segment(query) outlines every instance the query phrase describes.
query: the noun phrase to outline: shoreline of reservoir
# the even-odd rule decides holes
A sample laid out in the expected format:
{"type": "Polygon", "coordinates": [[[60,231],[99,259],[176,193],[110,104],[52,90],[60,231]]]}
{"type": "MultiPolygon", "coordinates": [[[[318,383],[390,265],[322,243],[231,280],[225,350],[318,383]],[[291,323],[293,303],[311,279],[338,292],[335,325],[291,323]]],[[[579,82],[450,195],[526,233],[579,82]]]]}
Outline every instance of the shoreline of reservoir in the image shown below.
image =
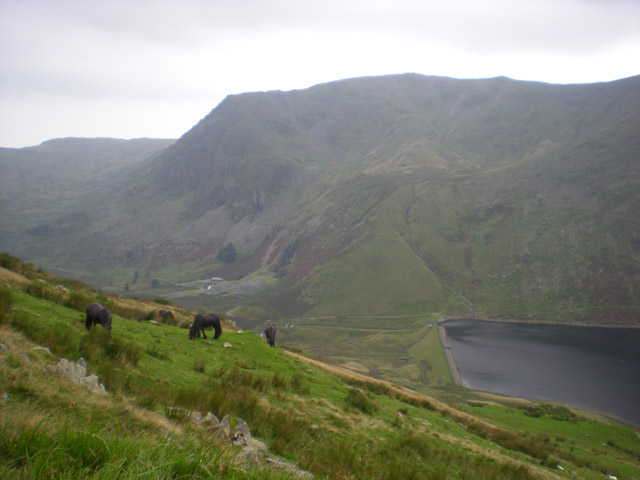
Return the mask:
{"type": "Polygon", "coordinates": [[[640,329],[595,328],[573,325],[528,324],[479,321],[475,319],[457,319],[441,323],[447,337],[441,337],[446,354],[451,368],[459,368],[465,371],[464,384],[467,388],[538,401],[554,401],[570,406],[607,414],[640,426],[637,406],[640,399],[640,385],[628,379],[636,376],[640,365],[640,351],[636,348],[640,341],[640,329]]]}
{"type": "Polygon", "coordinates": [[[472,317],[461,316],[441,319],[436,324],[438,328],[439,336],[448,366],[450,374],[455,385],[464,386],[452,350],[448,344],[446,330],[444,326],[445,322],[459,320],[481,321],[494,323],[527,325],[552,325],[573,327],[596,328],[609,328],[616,329],[623,328],[640,329],[640,324],[629,325],[625,324],[595,324],[580,322],[566,322],[536,318],[530,318],[526,319],[520,318],[515,318],[509,319],[505,318],[485,317],[472,317]]]}
{"type": "Polygon", "coordinates": [[[438,323],[437,325],[440,339],[445,355],[446,360],[448,365],[449,371],[453,381],[457,385],[462,385],[462,380],[456,363],[451,350],[447,342],[447,336],[445,328],[442,324],[438,323]]]}

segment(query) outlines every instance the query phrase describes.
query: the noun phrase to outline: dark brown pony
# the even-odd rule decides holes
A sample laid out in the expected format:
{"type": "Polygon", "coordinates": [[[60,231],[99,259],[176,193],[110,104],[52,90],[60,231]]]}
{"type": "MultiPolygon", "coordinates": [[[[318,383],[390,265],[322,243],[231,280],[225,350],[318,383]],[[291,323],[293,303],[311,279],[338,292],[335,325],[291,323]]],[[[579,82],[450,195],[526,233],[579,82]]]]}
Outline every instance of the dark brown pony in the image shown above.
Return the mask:
{"type": "Polygon", "coordinates": [[[219,338],[222,332],[220,321],[219,317],[214,314],[197,314],[194,319],[189,331],[189,339],[193,339],[200,337],[200,331],[202,331],[202,335],[206,340],[205,328],[213,326],[215,332],[214,339],[219,338]]]}
{"type": "Polygon", "coordinates": [[[271,347],[274,347],[275,343],[275,339],[277,330],[276,326],[273,324],[268,324],[265,328],[264,332],[268,343],[271,347]]]}
{"type": "Polygon", "coordinates": [[[85,326],[88,331],[93,325],[97,324],[101,324],[103,328],[107,330],[111,330],[111,326],[112,318],[110,312],[105,307],[98,303],[93,303],[88,305],[86,309],[86,315],[85,326]]]}

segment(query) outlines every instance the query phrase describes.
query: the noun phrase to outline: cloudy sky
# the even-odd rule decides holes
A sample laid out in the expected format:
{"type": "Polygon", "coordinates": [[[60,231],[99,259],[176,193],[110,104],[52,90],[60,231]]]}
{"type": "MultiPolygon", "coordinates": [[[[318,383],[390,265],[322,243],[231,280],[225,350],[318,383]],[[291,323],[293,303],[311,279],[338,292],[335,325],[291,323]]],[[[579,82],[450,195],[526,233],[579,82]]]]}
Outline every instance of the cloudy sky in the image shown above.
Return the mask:
{"type": "Polygon", "coordinates": [[[640,74],[640,0],[151,0],[0,0],[0,147],[21,147],[60,137],[149,137],[178,138],[228,95],[252,91],[303,89],[319,83],[353,77],[411,72],[460,78],[482,78],[503,75],[516,79],[558,83],[584,83],[608,81],[640,74]]]}

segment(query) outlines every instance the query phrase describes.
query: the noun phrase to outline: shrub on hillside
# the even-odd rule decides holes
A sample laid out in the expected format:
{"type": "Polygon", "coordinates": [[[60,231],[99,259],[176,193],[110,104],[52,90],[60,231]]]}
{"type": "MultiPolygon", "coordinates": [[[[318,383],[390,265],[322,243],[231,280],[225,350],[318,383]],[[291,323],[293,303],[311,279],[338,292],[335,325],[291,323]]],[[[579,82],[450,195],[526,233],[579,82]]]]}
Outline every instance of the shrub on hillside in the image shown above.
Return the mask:
{"type": "Polygon", "coordinates": [[[69,297],[65,302],[65,306],[84,312],[87,306],[92,303],[91,299],[87,296],[81,293],[76,292],[72,292],[69,297]]]}
{"type": "Polygon", "coordinates": [[[234,262],[237,258],[237,252],[233,244],[229,243],[218,253],[217,258],[222,261],[226,263],[230,263],[234,262]]]}
{"type": "Polygon", "coordinates": [[[22,263],[18,258],[14,257],[7,253],[0,253],[0,266],[8,270],[16,272],[20,272],[20,267],[22,263]]]}
{"type": "Polygon", "coordinates": [[[12,306],[12,302],[11,291],[7,288],[3,286],[0,286],[0,325],[4,324],[6,316],[10,310],[12,306]]]}
{"type": "Polygon", "coordinates": [[[98,292],[98,290],[81,281],[70,279],[61,279],[60,283],[65,287],[70,290],[83,291],[94,292],[98,292]]]}
{"type": "Polygon", "coordinates": [[[30,279],[36,278],[37,276],[38,269],[32,265],[22,262],[21,260],[6,253],[2,253],[0,256],[0,265],[4,268],[21,274],[30,279]]]}
{"type": "Polygon", "coordinates": [[[55,303],[62,304],[64,301],[65,296],[62,292],[49,288],[45,285],[33,282],[23,286],[23,290],[30,295],[50,301],[55,303]]]}
{"type": "Polygon", "coordinates": [[[563,421],[570,421],[575,423],[581,418],[564,406],[541,403],[543,404],[531,405],[525,408],[525,415],[533,417],[539,417],[548,416],[556,420],[563,421]]]}

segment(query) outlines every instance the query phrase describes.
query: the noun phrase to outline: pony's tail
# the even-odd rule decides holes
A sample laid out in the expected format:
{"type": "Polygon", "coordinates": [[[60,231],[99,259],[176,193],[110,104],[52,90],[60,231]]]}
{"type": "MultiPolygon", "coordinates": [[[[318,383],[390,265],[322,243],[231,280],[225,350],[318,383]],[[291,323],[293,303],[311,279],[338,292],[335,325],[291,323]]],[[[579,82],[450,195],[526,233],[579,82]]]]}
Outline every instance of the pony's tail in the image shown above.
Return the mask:
{"type": "Polygon", "coordinates": [[[221,326],[219,318],[216,317],[215,320],[213,327],[214,326],[215,333],[214,338],[215,339],[219,338],[222,332],[221,326]]]}

